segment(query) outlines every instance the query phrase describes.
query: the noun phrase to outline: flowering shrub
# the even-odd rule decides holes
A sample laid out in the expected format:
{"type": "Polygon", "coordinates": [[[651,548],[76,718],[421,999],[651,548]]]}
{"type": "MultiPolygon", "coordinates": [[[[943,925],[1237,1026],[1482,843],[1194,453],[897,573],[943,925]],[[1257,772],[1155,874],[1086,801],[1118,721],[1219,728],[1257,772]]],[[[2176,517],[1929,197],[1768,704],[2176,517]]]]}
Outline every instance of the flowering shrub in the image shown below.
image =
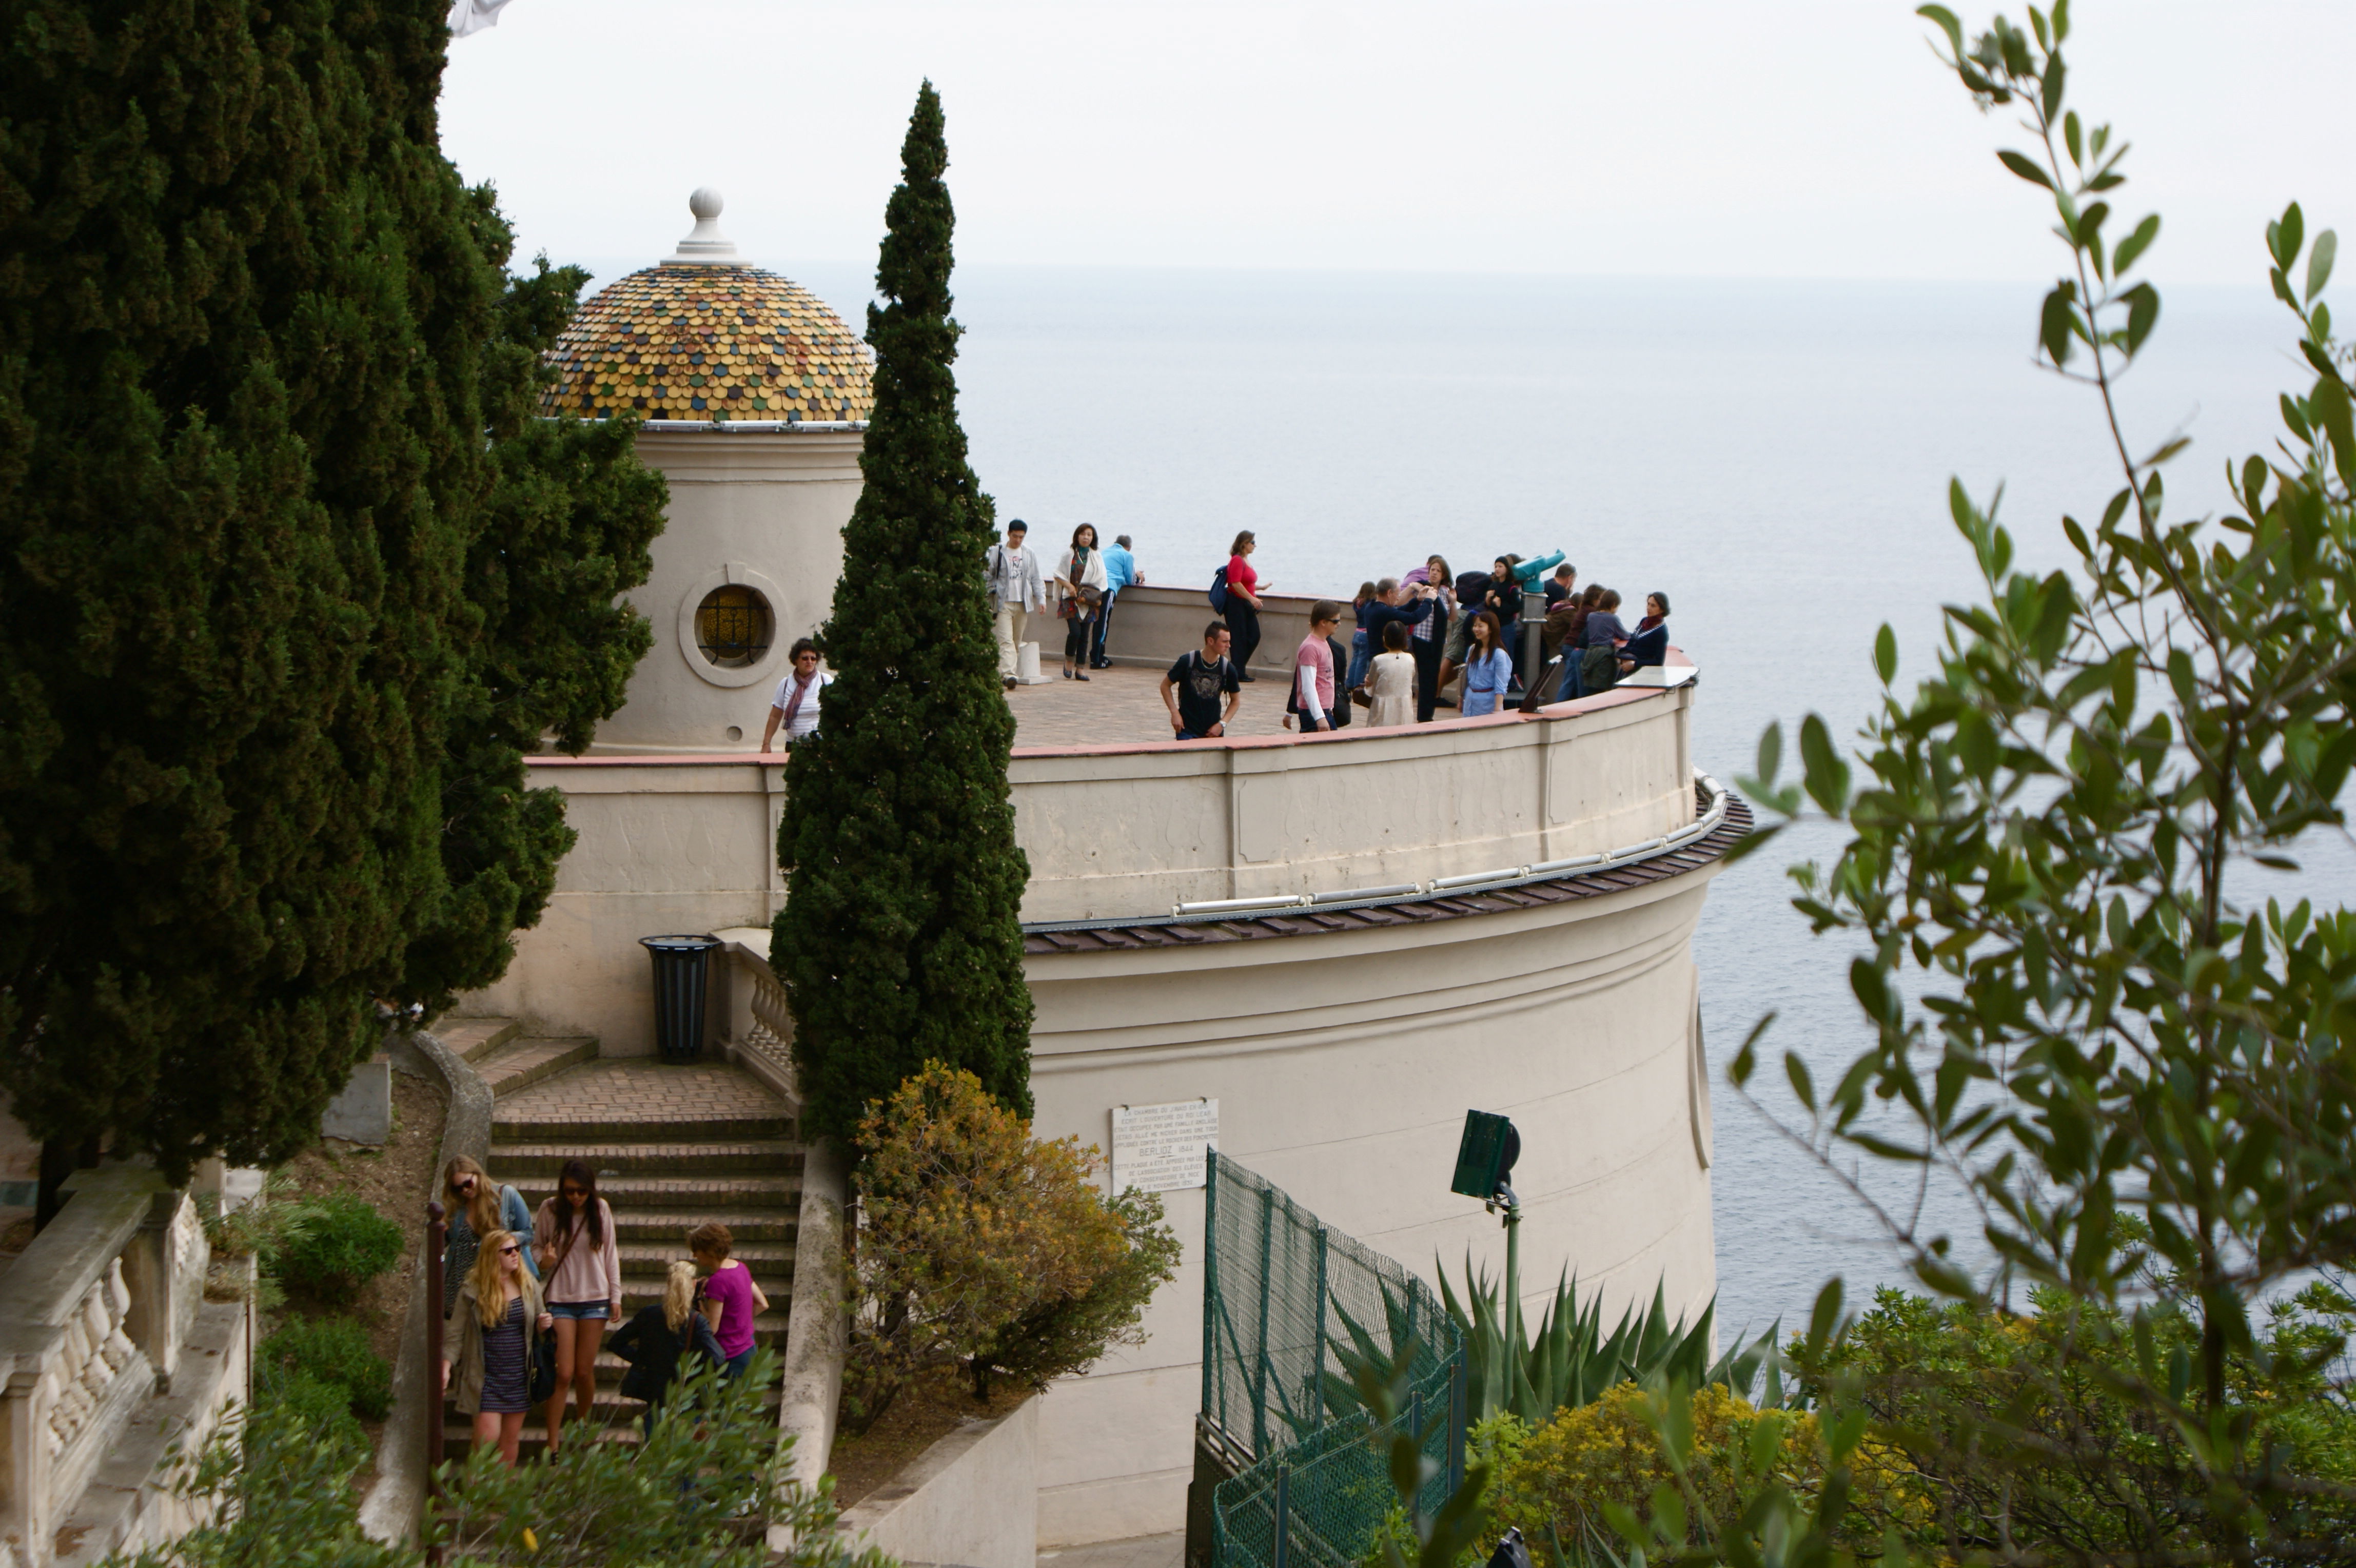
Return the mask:
{"type": "Polygon", "coordinates": [[[1033,1139],[1026,1122],[991,1098],[974,1074],[933,1063],[901,1085],[888,1102],[871,1103],[859,1137],[868,1153],[860,1178],[863,1223],[857,1235],[855,1268],[862,1306],[853,1325],[848,1411],[853,1431],[872,1425],[910,1375],[929,1365],[961,1364],[982,1397],[995,1370],[1035,1387],[1089,1366],[1113,1345],[1142,1343],[1137,1324],[1154,1288],[1173,1276],[1180,1246],[1151,1194],[1107,1197],[1094,1183],[1104,1164],[1093,1144],[1033,1139]]]}

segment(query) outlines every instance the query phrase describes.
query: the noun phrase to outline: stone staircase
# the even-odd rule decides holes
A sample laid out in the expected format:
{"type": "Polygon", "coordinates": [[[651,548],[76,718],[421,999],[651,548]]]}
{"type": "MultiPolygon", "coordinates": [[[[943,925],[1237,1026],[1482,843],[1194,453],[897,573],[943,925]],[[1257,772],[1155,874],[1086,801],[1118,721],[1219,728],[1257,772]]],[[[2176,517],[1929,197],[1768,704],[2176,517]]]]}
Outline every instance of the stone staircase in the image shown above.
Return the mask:
{"type": "MultiPolygon", "coordinates": [[[[533,1209],[555,1192],[559,1169],[569,1157],[588,1159],[616,1220],[621,1251],[624,1319],[661,1296],[668,1264],[687,1257],[686,1234],[708,1219],[726,1225],[734,1239],[734,1255],[749,1268],[771,1305],[755,1321],[757,1343],[782,1351],[791,1288],[803,1156],[790,1105],[741,1069],[711,1060],[674,1067],[649,1058],[598,1058],[596,1039],[532,1038],[512,1019],[453,1020],[438,1032],[445,1044],[476,1066],[495,1096],[489,1170],[493,1182],[514,1185],[533,1209]]],[[[617,1393],[625,1361],[602,1349],[593,1425],[597,1440],[637,1443],[641,1404],[617,1393]]],[[[471,1444],[471,1423],[444,1405],[444,1452],[462,1459],[471,1444]]],[[[544,1447],[544,1431],[537,1411],[527,1420],[522,1452],[535,1455],[544,1447]]],[[[580,1430],[569,1405],[564,1423],[568,1447],[580,1430]]]]}

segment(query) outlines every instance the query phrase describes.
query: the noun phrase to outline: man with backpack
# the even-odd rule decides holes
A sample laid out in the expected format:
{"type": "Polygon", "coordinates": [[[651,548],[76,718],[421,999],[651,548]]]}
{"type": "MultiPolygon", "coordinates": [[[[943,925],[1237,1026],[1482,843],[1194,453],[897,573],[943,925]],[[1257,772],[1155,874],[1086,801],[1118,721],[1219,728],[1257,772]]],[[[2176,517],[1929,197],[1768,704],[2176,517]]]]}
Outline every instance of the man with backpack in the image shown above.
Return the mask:
{"type": "Polygon", "coordinates": [[[1020,667],[1020,654],[1029,615],[1046,607],[1044,581],[1038,557],[1026,549],[1027,524],[1018,518],[1008,524],[1003,543],[992,546],[988,560],[990,591],[996,612],[995,625],[1003,690],[1015,688],[1020,667]]]}
{"type": "Polygon", "coordinates": [[[1160,692],[1169,714],[1175,740],[1223,737],[1226,722],[1231,722],[1241,702],[1239,673],[1228,655],[1231,631],[1224,620],[1214,620],[1205,628],[1202,649],[1181,656],[1160,682],[1160,692]]]}

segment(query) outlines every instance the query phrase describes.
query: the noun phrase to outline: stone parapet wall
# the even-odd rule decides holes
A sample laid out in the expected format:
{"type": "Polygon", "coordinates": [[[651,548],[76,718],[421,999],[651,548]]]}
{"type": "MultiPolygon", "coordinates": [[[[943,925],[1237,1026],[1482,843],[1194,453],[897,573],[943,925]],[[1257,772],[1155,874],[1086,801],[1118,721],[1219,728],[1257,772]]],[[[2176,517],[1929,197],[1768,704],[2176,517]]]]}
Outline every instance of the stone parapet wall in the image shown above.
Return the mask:
{"type": "MultiPolygon", "coordinates": [[[[1612,691],[1531,715],[1510,714],[1387,731],[1016,749],[1011,770],[1018,837],[1033,870],[1022,911],[1026,921],[1166,917],[1177,902],[1414,882],[1605,851],[1670,832],[1693,821],[1689,717],[1693,689],[1612,691]]],[[[605,1055],[651,1052],[651,973],[639,937],[769,925],[785,898],[774,852],[787,776],[781,761],[714,755],[650,757],[530,757],[533,784],[562,789],[579,842],[560,867],[556,891],[539,927],[517,934],[518,958],[502,982],[465,1000],[462,1012],[523,1018],[535,1033],[598,1036],[605,1055]]]]}

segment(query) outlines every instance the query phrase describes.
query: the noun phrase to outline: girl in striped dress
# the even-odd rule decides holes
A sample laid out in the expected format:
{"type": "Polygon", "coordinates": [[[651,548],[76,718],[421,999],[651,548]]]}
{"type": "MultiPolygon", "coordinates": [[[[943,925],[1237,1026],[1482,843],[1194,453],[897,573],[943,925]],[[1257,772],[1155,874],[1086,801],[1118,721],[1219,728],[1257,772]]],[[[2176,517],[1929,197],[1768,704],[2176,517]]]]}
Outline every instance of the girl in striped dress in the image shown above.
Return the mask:
{"type": "Polygon", "coordinates": [[[504,1463],[515,1465],[525,1416],[530,1405],[531,1351],[539,1336],[549,1331],[553,1320],[543,1308],[539,1284],[523,1264],[524,1237],[501,1229],[482,1236],[477,1259],[444,1325],[443,1385],[445,1392],[454,1391],[457,1410],[473,1418],[474,1440],[478,1445],[496,1444],[504,1463]]]}

